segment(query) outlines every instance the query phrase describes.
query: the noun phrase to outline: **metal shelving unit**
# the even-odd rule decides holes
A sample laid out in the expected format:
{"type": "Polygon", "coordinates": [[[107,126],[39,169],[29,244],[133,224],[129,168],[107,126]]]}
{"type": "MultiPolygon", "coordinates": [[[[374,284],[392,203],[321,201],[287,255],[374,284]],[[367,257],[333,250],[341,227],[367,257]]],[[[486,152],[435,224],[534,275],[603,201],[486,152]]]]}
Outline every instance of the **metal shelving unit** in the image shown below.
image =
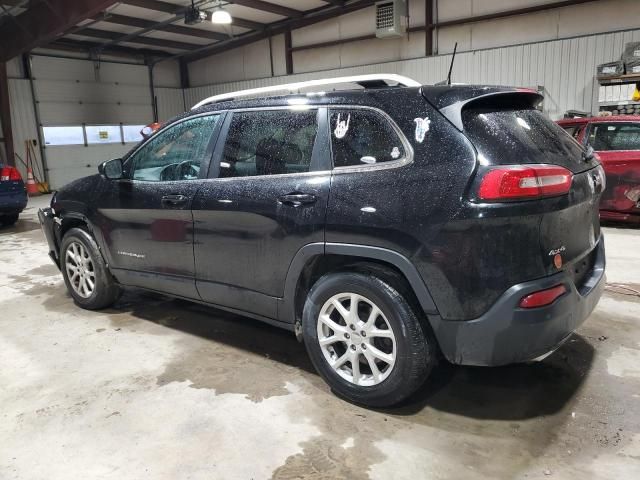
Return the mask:
{"type": "Polygon", "coordinates": [[[632,114],[636,115],[640,115],[640,102],[631,100],[633,89],[633,85],[640,83],[640,74],[634,73],[611,77],[601,78],[597,78],[601,90],[599,93],[599,111],[609,111],[615,115],[628,115],[632,114]],[[610,96],[617,97],[610,100],[605,100],[610,96]]]}

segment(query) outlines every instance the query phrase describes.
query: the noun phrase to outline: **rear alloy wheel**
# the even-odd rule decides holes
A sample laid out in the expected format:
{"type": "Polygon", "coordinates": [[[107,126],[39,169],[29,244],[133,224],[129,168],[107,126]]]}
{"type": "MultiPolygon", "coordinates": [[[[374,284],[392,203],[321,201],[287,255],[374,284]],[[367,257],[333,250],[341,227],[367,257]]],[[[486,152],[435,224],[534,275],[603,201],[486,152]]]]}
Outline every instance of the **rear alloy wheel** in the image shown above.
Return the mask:
{"type": "Polygon", "coordinates": [[[332,296],[322,307],[317,324],[318,341],[325,359],[338,375],[355,385],[366,386],[377,385],[386,379],[393,369],[397,353],[395,337],[391,328],[380,308],[367,298],[354,293],[342,293],[332,296]]]}
{"type": "Polygon", "coordinates": [[[85,230],[81,228],[72,228],[64,236],[60,251],[61,268],[67,289],[76,303],[83,308],[93,310],[108,307],[116,301],[120,294],[120,288],[111,275],[93,237],[85,230]]]}
{"type": "Polygon", "coordinates": [[[424,383],[435,361],[436,345],[428,325],[420,321],[414,310],[405,297],[389,284],[372,274],[352,272],[330,273],[319,279],[309,292],[303,311],[302,327],[305,344],[311,359],[319,373],[337,394],[353,402],[372,407],[386,407],[399,403],[410,395],[424,383]]]}

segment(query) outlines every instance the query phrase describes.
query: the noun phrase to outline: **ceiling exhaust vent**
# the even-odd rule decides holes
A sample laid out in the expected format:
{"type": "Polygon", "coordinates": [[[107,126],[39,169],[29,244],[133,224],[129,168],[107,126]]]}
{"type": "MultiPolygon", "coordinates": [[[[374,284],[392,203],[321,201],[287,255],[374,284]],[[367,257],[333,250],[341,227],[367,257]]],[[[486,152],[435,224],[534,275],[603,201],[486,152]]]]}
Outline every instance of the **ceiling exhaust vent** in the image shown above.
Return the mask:
{"type": "Polygon", "coordinates": [[[380,38],[395,37],[401,36],[406,32],[407,26],[407,0],[388,0],[375,3],[376,11],[376,37],[380,38]]]}

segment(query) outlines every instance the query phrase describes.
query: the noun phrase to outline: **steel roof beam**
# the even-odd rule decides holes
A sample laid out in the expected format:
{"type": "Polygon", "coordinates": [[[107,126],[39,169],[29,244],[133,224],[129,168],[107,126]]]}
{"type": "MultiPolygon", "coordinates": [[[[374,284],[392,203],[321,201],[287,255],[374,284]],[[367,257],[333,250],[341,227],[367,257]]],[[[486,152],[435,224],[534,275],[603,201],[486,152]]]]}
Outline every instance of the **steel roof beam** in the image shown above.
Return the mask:
{"type": "Polygon", "coordinates": [[[184,50],[191,50],[200,46],[201,45],[196,44],[163,39],[143,36],[138,36],[128,39],[121,33],[110,31],[91,28],[84,28],[74,32],[74,34],[109,40],[114,42],[113,44],[124,42],[136,43],[153,46],[184,50]]]}
{"type": "Polygon", "coordinates": [[[306,13],[300,18],[290,19],[272,23],[267,26],[264,31],[258,32],[250,32],[225,41],[200,47],[194,51],[176,55],[170,58],[180,57],[184,56],[186,61],[190,62],[261,40],[270,36],[281,34],[287,31],[305,27],[368,7],[374,4],[375,0],[358,0],[340,7],[330,6],[325,7],[306,13]]]}
{"type": "MultiPolygon", "coordinates": [[[[138,7],[170,14],[177,15],[185,11],[185,6],[178,5],[171,3],[158,0],[124,0],[122,3],[138,7]]],[[[233,25],[243,28],[246,28],[252,30],[260,30],[266,26],[262,23],[233,16],[233,25]]]]}
{"type": "Polygon", "coordinates": [[[49,0],[33,4],[28,10],[14,17],[15,21],[4,25],[0,34],[0,61],[7,60],[47,43],[70,28],[116,3],[116,0],[49,0]]]}
{"type": "MultiPolygon", "coordinates": [[[[228,35],[222,33],[170,24],[159,26],[156,30],[182,35],[213,40],[224,40],[228,38],[228,35]]],[[[154,28],[156,22],[139,18],[105,12],[104,14],[93,17],[94,20],[104,22],[144,29],[149,28],[154,28]]]]}

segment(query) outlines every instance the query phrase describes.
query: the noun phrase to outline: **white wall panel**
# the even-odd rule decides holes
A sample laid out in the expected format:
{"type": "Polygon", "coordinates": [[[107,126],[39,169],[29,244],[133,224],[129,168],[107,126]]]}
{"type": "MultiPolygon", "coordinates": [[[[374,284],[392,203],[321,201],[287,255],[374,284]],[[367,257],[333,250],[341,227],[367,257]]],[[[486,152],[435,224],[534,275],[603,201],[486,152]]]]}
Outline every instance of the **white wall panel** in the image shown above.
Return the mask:
{"type": "MultiPolygon", "coordinates": [[[[38,138],[37,134],[35,116],[29,81],[18,79],[9,79],[9,91],[12,125],[15,152],[26,162],[24,141],[38,138]]],[[[16,160],[16,165],[20,171],[24,178],[26,178],[26,170],[19,160],[16,160]]],[[[38,167],[36,170],[43,171],[41,162],[39,149],[36,148],[38,167]]]]}
{"type": "Polygon", "coordinates": [[[24,78],[24,73],[23,71],[21,58],[22,57],[18,56],[6,62],[7,70],[7,74],[8,78],[24,78]]]}
{"type": "MultiPolygon", "coordinates": [[[[596,65],[619,58],[625,43],[631,41],[640,41],[640,30],[595,35],[577,38],[458,53],[453,71],[453,82],[535,87],[539,85],[545,87],[545,109],[550,116],[559,119],[567,109],[597,111],[597,83],[594,77],[596,65]]],[[[433,57],[374,64],[364,66],[329,69],[324,71],[244,81],[231,82],[193,88],[186,90],[187,105],[191,106],[207,96],[242,89],[310,79],[352,74],[384,72],[404,74],[428,85],[445,79],[451,55],[442,55],[433,57]]]]}
{"type": "Polygon", "coordinates": [[[57,189],[70,182],[79,178],[97,173],[98,165],[104,161],[122,156],[130,150],[135,144],[131,143],[126,145],[118,144],[112,144],[84,146],[51,146],[46,148],[47,161],[49,166],[49,180],[50,188],[57,189]]]}
{"type": "Polygon", "coordinates": [[[184,112],[187,108],[184,102],[184,94],[182,89],[174,88],[156,88],[155,91],[158,102],[158,116],[160,121],[165,121],[184,112]]]}
{"type": "MultiPolygon", "coordinates": [[[[640,28],[640,0],[600,0],[574,6],[553,9],[545,11],[436,29],[434,43],[438,54],[451,53],[457,41],[459,52],[553,40],[617,30],[640,28]]],[[[401,39],[372,39],[360,42],[293,52],[294,73],[301,73],[422,57],[424,53],[424,32],[414,32],[401,39]]],[[[268,63],[269,53],[266,42],[240,48],[191,63],[189,67],[192,82],[194,86],[244,80],[271,76],[268,63]],[[247,61],[247,53],[251,49],[257,58],[263,57],[265,61],[247,61]]],[[[347,15],[292,31],[293,47],[374,34],[374,8],[366,8],[347,15]]],[[[444,21],[505,11],[549,3],[557,3],[558,0],[438,0],[437,20],[444,21]]],[[[424,0],[412,0],[410,4],[410,26],[424,25],[424,0]]],[[[284,58],[284,45],[273,45],[274,58],[284,58]]],[[[276,76],[285,72],[274,67],[276,76]]]]}

